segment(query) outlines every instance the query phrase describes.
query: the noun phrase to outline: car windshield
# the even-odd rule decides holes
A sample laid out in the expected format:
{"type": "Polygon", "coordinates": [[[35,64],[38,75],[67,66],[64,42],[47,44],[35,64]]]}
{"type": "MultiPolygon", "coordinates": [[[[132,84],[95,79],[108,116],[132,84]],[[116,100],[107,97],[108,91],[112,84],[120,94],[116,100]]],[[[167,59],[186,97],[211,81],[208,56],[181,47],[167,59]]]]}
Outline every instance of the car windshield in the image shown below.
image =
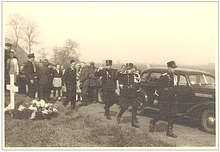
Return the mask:
{"type": "Polygon", "coordinates": [[[214,77],[208,75],[202,74],[197,74],[195,75],[190,75],[189,78],[191,84],[194,85],[199,85],[197,86],[206,85],[210,85],[214,86],[215,85],[215,81],[214,77]]]}

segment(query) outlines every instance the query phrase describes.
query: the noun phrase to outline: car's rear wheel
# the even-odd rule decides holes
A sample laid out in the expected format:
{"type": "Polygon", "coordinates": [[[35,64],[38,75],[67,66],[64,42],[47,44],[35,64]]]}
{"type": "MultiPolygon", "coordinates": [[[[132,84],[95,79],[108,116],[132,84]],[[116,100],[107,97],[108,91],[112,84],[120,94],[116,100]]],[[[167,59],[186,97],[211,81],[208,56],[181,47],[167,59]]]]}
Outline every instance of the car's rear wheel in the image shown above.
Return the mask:
{"type": "Polygon", "coordinates": [[[204,111],[203,110],[201,117],[201,129],[206,132],[209,133],[210,133],[214,134],[215,132],[215,120],[216,122],[215,117],[215,113],[213,109],[208,109],[204,111]]]}

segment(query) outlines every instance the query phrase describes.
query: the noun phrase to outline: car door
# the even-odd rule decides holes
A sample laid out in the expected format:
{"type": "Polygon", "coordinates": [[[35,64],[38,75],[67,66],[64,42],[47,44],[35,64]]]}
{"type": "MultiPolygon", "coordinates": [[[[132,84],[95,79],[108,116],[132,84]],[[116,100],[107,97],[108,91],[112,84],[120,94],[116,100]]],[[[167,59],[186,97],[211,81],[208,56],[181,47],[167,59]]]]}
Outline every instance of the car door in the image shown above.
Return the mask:
{"type": "Polygon", "coordinates": [[[191,87],[189,87],[189,85],[187,81],[186,76],[178,74],[177,77],[177,81],[175,87],[176,97],[178,109],[178,113],[182,113],[186,112],[189,107],[192,106],[193,102],[192,103],[192,98],[193,96],[191,87]]]}

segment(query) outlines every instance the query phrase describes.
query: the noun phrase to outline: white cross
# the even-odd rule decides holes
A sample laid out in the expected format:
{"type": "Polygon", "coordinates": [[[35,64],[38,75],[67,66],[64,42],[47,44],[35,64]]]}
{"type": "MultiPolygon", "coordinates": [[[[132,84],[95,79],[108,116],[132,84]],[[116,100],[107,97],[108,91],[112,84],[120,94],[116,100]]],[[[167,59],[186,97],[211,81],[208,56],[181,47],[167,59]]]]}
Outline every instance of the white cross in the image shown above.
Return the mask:
{"type": "Polygon", "coordinates": [[[14,98],[15,92],[18,92],[18,87],[14,85],[14,76],[16,75],[10,74],[10,85],[7,85],[7,90],[10,90],[10,104],[3,110],[6,111],[11,110],[15,108],[15,100],[14,102],[15,96],[14,98]]]}

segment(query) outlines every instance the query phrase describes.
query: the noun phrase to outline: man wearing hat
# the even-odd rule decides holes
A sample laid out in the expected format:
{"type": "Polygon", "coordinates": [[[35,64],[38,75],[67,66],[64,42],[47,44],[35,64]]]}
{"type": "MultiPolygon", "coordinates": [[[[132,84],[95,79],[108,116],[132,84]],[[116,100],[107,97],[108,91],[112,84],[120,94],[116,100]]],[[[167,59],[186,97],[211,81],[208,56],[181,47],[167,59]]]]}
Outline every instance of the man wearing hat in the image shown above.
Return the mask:
{"type": "Polygon", "coordinates": [[[173,61],[171,61],[167,63],[168,71],[160,76],[158,83],[158,87],[157,92],[159,95],[160,104],[160,108],[159,115],[155,116],[150,122],[150,132],[154,132],[155,130],[155,123],[159,121],[162,118],[160,117],[164,117],[166,118],[168,122],[166,135],[174,138],[178,137],[173,133],[173,126],[175,115],[177,111],[177,103],[175,98],[174,83],[174,69],[177,67],[175,62],[173,61]]]}
{"type": "Polygon", "coordinates": [[[140,103],[139,102],[138,97],[140,89],[140,87],[139,83],[136,82],[135,77],[134,68],[133,63],[127,63],[125,67],[126,69],[126,70],[118,73],[118,78],[119,82],[120,90],[119,104],[121,109],[117,117],[117,122],[120,123],[121,118],[123,114],[128,108],[130,105],[132,108],[132,119],[131,123],[132,127],[140,128],[139,127],[137,124],[135,124],[137,112],[138,107],[140,103]]]}
{"type": "Polygon", "coordinates": [[[67,93],[66,97],[67,97],[66,99],[63,103],[64,107],[65,106],[70,102],[71,103],[71,107],[69,108],[73,109],[75,108],[76,102],[76,87],[77,83],[76,78],[77,75],[75,65],[76,64],[75,60],[71,60],[70,63],[70,67],[66,69],[62,79],[63,86],[64,84],[66,85],[67,93]]]}
{"type": "Polygon", "coordinates": [[[28,54],[28,60],[26,64],[25,63],[24,71],[27,79],[28,91],[28,96],[31,98],[35,98],[35,95],[37,91],[37,70],[35,61],[35,57],[33,53],[32,54],[28,54]]]}
{"type": "Polygon", "coordinates": [[[105,113],[106,118],[110,120],[111,119],[110,114],[110,107],[115,103],[118,101],[116,91],[115,93],[117,82],[117,69],[112,69],[112,60],[106,60],[105,63],[105,68],[101,67],[99,68],[95,74],[95,76],[100,77],[102,77],[101,82],[101,87],[102,91],[103,101],[105,105],[104,107],[105,111],[104,115],[105,113]]]}

